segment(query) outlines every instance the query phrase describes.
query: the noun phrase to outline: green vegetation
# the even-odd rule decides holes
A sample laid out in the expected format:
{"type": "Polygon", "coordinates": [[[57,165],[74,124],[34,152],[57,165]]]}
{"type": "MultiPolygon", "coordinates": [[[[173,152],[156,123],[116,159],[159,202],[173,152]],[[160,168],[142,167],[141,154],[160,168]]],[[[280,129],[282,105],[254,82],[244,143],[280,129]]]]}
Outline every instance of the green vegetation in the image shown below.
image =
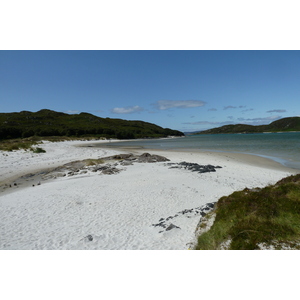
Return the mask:
{"type": "Polygon", "coordinates": [[[104,162],[104,160],[100,159],[87,159],[83,161],[86,163],[86,166],[92,166],[100,164],[103,164],[104,162]]]}
{"type": "Polygon", "coordinates": [[[149,123],[141,121],[130,121],[119,119],[102,118],[86,113],[82,113],[75,115],[70,115],[45,109],[35,113],[27,111],[23,111],[19,113],[0,113],[0,140],[14,139],[18,138],[39,137],[62,136],[75,138],[78,137],[96,137],[125,139],[146,138],[155,138],[171,136],[184,136],[182,132],[165,128],[149,123]]]}
{"type": "Polygon", "coordinates": [[[37,148],[33,148],[29,149],[34,152],[32,153],[46,153],[46,151],[42,148],[38,147],[37,148]]]}
{"type": "Polygon", "coordinates": [[[88,137],[82,138],[76,137],[56,136],[50,136],[44,137],[32,136],[34,137],[27,138],[23,138],[4,140],[0,140],[0,150],[9,151],[24,149],[25,150],[31,150],[32,146],[42,143],[43,140],[47,140],[53,142],[57,142],[71,140],[86,140],[95,139],[92,137],[88,137]]]}
{"type": "Polygon", "coordinates": [[[197,250],[220,249],[228,242],[230,250],[250,250],[259,249],[259,243],[268,246],[272,246],[276,249],[281,249],[285,247],[289,247],[293,249],[300,249],[300,173],[283,179],[272,186],[268,186],[262,189],[256,189],[250,190],[246,188],[242,191],[238,191],[226,197],[220,198],[216,206],[214,223],[210,229],[198,237],[197,250]]]}
{"type": "Polygon", "coordinates": [[[251,133],[274,132],[281,132],[296,131],[300,131],[300,117],[288,117],[290,118],[285,118],[275,121],[268,125],[263,125],[255,126],[243,124],[229,125],[227,125],[220,127],[207,130],[196,133],[197,134],[214,134],[237,133],[251,133]]]}
{"type": "Polygon", "coordinates": [[[33,138],[28,138],[26,139],[15,139],[0,141],[0,150],[9,151],[18,150],[20,149],[29,150],[33,147],[32,146],[37,144],[37,139],[33,138]]]}

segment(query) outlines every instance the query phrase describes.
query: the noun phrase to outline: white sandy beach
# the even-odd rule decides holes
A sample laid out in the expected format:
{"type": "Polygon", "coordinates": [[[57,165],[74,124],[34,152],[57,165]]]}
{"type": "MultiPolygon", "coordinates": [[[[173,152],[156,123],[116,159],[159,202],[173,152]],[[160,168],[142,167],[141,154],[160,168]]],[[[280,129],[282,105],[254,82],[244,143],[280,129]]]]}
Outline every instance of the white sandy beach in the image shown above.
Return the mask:
{"type": "Polygon", "coordinates": [[[91,144],[91,142],[69,141],[67,142],[45,142],[40,146],[47,152],[38,154],[23,150],[10,152],[0,151],[0,184],[2,188],[0,192],[0,249],[97,249],[101,250],[128,249],[143,249],[180,250],[189,249],[195,240],[195,229],[202,216],[194,213],[195,209],[216,201],[223,196],[245,188],[262,187],[276,182],[282,178],[298,172],[284,167],[267,159],[254,156],[238,154],[185,152],[131,149],[129,152],[140,154],[145,152],[165,156],[172,164],[184,161],[206,165],[222,166],[214,172],[202,174],[183,169],[171,169],[165,162],[149,163],[136,163],[127,166],[117,165],[121,172],[111,175],[105,175],[101,173],[88,171],[74,176],[66,176],[46,181],[41,181],[41,185],[17,181],[17,177],[43,169],[60,166],[69,162],[91,158],[95,159],[127,152],[123,150],[113,150],[105,148],[87,147],[74,147],[78,145],[91,144]],[[161,221],[162,219],[166,227],[157,226],[161,221]]]}

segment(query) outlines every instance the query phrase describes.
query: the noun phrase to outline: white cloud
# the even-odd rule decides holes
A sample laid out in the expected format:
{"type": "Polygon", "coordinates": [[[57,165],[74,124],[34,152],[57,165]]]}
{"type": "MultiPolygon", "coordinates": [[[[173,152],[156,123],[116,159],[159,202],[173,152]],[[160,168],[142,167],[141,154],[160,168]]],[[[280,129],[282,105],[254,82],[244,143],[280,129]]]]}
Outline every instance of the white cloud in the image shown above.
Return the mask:
{"type": "Polygon", "coordinates": [[[249,119],[242,118],[238,118],[238,121],[242,122],[246,124],[253,125],[260,125],[267,124],[276,120],[280,119],[282,117],[280,116],[269,116],[271,117],[259,118],[247,118],[249,119]]]}
{"type": "Polygon", "coordinates": [[[269,113],[274,113],[272,112],[279,113],[286,112],[286,110],[282,109],[273,109],[275,110],[270,110],[266,112],[269,113]]]}
{"type": "Polygon", "coordinates": [[[216,126],[214,127],[225,125],[232,124],[234,123],[230,121],[220,122],[203,121],[200,121],[196,122],[186,122],[181,124],[196,125],[211,125],[216,126]]]}
{"type": "Polygon", "coordinates": [[[226,106],[222,109],[226,110],[229,109],[234,109],[238,107],[233,106],[226,106]]]}
{"type": "Polygon", "coordinates": [[[229,105],[231,106],[226,106],[222,109],[224,110],[231,109],[241,108],[245,108],[247,106],[233,106],[229,105]]]}
{"type": "Polygon", "coordinates": [[[138,106],[133,106],[129,107],[122,107],[124,108],[117,107],[112,109],[111,112],[117,114],[127,114],[139,112],[145,110],[142,107],[138,106]]]}
{"type": "Polygon", "coordinates": [[[67,110],[69,111],[65,111],[65,113],[70,114],[77,114],[81,112],[77,110],[67,110]]]}
{"type": "MultiPolygon", "coordinates": [[[[254,118],[250,119],[249,117],[248,119],[242,118],[238,118],[237,121],[243,124],[254,125],[259,125],[268,124],[272,122],[281,118],[281,116],[269,116],[271,117],[259,118],[254,118]]],[[[215,127],[219,127],[224,125],[237,124],[237,122],[233,121],[233,117],[231,116],[227,117],[232,120],[230,121],[217,122],[207,121],[189,122],[183,123],[181,124],[194,125],[209,125],[215,127]]]]}
{"type": "Polygon", "coordinates": [[[191,108],[204,106],[206,103],[206,102],[199,100],[160,100],[154,103],[154,105],[160,110],[164,110],[172,108],[191,108]]]}

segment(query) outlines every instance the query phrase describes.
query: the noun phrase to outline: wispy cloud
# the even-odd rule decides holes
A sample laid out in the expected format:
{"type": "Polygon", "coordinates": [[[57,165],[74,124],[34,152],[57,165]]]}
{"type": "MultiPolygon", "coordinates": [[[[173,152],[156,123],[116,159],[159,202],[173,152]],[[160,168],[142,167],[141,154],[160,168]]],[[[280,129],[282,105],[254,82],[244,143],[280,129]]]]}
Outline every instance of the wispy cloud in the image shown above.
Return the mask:
{"type": "Polygon", "coordinates": [[[212,109],[208,109],[208,111],[217,111],[217,109],[215,108],[210,108],[212,109]]]}
{"type": "Polygon", "coordinates": [[[69,111],[65,111],[65,113],[70,114],[77,114],[81,112],[77,110],[67,110],[69,111]]]}
{"type": "Polygon", "coordinates": [[[234,109],[238,107],[232,106],[226,106],[222,109],[225,110],[230,109],[234,109]]]}
{"type": "Polygon", "coordinates": [[[255,110],[251,108],[250,109],[246,109],[241,111],[242,113],[250,111],[251,111],[255,110]]]}
{"type": "Polygon", "coordinates": [[[192,125],[209,125],[215,127],[219,127],[225,125],[235,124],[240,123],[251,125],[260,125],[267,124],[273,121],[277,120],[281,118],[281,116],[273,116],[262,118],[238,118],[237,121],[239,122],[233,121],[233,116],[230,116],[226,117],[232,121],[213,122],[211,121],[186,122],[181,124],[192,125]]]}
{"type": "Polygon", "coordinates": [[[206,103],[206,102],[199,100],[160,100],[156,102],[155,101],[154,105],[157,109],[162,110],[166,110],[172,108],[190,108],[201,107],[205,105],[206,103]]]}
{"type": "Polygon", "coordinates": [[[115,114],[128,114],[133,113],[140,112],[144,110],[142,107],[138,106],[132,106],[130,107],[117,107],[112,109],[111,112],[115,114]]]}
{"type": "Polygon", "coordinates": [[[244,108],[247,106],[234,106],[228,105],[230,106],[226,106],[222,109],[224,110],[231,109],[244,108]]]}
{"type": "Polygon", "coordinates": [[[284,109],[273,109],[275,110],[270,110],[266,112],[268,113],[282,113],[287,111],[284,109]]]}
{"type": "Polygon", "coordinates": [[[271,117],[257,118],[238,118],[238,121],[246,124],[253,125],[260,125],[267,124],[276,120],[280,119],[282,117],[280,116],[269,116],[271,117]]]}
{"type": "Polygon", "coordinates": [[[229,121],[221,122],[203,121],[200,121],[196,122],[186,122],[181,124],[194,125],[212,125],[216,127],[224,125],[232,124],[234,122],[229,121]]]}

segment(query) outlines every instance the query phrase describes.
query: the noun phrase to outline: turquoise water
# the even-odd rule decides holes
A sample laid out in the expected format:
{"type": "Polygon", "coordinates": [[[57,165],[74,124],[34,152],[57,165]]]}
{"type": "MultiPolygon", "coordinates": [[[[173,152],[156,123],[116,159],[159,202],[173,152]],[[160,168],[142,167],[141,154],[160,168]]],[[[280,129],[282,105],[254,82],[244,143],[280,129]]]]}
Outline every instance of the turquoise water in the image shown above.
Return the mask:
{"type": "Polygon", "coordinates": [[[120,147],[124,146],[137,147],[142,147],[146,149],[158,149],[167,150],[171,149],[178,150],[208,151],[223,152],[231,152],[253,154],[270,158],[286,166],[293,168],[300,169],[300,132],[290,132],[288,133],[270,133],[248,134],[225,134],[203,135],[195,135],[182,138],[166,139],[150,139],[131,141],[125,141],[118,143],[108,143],[107,146],[112,147],[120,147]]]}

